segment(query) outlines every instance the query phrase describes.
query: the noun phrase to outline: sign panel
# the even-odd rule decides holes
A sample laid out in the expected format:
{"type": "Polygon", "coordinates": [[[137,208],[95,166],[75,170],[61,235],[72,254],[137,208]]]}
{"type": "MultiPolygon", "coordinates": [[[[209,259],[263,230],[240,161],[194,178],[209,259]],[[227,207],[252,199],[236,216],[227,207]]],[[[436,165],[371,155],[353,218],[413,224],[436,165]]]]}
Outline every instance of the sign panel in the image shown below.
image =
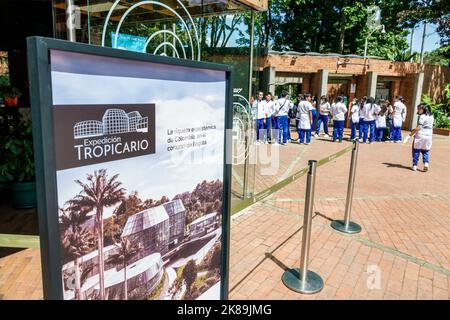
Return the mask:
{"type": "MultiPolygon", "coordinates": [[[[144,52],[145,50],[145,44],[147,40],[147,38],[139,36],[132,35],[119,33],[117,37],[117,47],[115,48],[128,50],[138,52],[144,52]]],[[[115,41],[116,33],[115,32],[111,32],[111,42],[113,45],[115,41]]]]}
{"type": "Polygon", "coordinates": [[[230,100],[229,68],[225,66],[173,59],[41,38],[29,38],[30,67],[37,174],[37,185],[40,189],[38,202],[45,297],[75,300],[108,299],[227,299],[228,232],[229,216],[229,168],[225,163],[225,133],[229,125],[227,106],[230,100]]]}

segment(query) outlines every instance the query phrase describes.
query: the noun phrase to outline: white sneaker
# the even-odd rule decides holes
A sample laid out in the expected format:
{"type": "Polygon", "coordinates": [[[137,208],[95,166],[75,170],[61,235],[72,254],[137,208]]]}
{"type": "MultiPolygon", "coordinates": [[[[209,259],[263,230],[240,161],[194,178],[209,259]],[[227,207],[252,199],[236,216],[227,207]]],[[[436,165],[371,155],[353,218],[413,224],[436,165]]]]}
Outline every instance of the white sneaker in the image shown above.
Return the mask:
{"type": "Polygon", "coordinates": [[[261,143],[259,141],[255,141],[254,144],[255,145],[259,145],[261,143]]]}
{"type": "Polygon", "coordinates": [[[329,138],[329,135],[327,134],[324,135],[325,138],[329,138]]]}
{"type": "Polygon", "coordinates": [[[305,145],[310,145],[310,143],[305,143],[305,145]]]}
{"type": "Polygon", "coordinates": [[[415,164],[412,168],[413,171],[417,171],[417,167],[415,164]]]}
{"type": "Polygon", "coordinates": [[[268,144],[268,141],[264,141],[264,144],[268,144]]]}
{"type": "Polygon", "coordinates": [[[316,138],[320,136],[317,134],[314,135],[315,139],[316,138]]]}
{"type": "Polygon", "coordinates": [[[359,139],[359,142],[362,143],[363,141],[363,139],[359,139]]]}
{"type": "Polygon", "coordinates": [[[429,163],[424,163],[423,171],[426,172],[429,170],[429,163]]]}
{"type": "Polygon", "coordinates": [[[387,140],[386,139],[385,143],[389,143],[391,141],[387,140]]]}

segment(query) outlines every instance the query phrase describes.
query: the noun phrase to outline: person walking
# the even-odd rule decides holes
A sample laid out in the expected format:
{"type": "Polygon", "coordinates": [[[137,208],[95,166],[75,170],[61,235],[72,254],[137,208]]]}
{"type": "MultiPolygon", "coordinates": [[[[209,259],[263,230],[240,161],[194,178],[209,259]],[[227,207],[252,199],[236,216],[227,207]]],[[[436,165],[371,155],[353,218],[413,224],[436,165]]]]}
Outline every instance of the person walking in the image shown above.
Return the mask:
{"type": "Polygon", "coordinates": [[[431,149],[432,145],[432,136],[433,132],[434,118],[432,114],[430,106],[426,104],[420,104],[417,108],[419,117],[417,126],[409,135],[404,138],[404,143],[407,143],[411,137],[414,137],[413,146],[413,163],[412,170],[417,172],[417,167],[420,155],[421,153],[424,164],[423,171],[426,172],[429,170],[430,157],[429,153],[431,149]]]}
{"type": "Polygon", "coordinates": [[[328,118],[331,108],[331,106],[329,102],[328,103],[328,99],[325,95],[323,96],[322,96],[320,100],[319,113],[317,125],[316,130],[315,137],[319,136],[321,124],[323,123],[325,138],[329,138],[328,123],[328,118]]]}
{"type": "Polygon", "coordinates": [[[336,103],[333,104],[331,110],[332,115],[333,119],[333,142],[337,141],[342,142],[343,138],[343,134],[346,112],[347,114],[347,108],[344,103],[344,97],[340,96],[336,98],[336,103]]]}

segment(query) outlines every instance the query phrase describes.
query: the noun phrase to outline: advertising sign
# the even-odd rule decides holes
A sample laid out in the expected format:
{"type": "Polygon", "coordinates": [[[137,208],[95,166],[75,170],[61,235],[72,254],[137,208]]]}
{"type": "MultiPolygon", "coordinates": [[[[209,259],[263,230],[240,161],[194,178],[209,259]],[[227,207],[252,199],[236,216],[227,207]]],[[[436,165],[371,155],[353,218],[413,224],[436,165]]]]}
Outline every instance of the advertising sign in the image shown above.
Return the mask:
{"type": "Polygon", "coordinates": [[[226,66],[168,58],[37,37],[28,39],[34,142],[35,146],[39,217],[44,291],[45,298],[75,300],[135,299],[141,300],[206,299],[227,299],[229,217],[229,166],[225,164],[226,144],[226,131],[229,127],[230,69],[226,66]]]}
{"type": "MultiPolygon", "coordinates": [[[[119,49],[123,49],[138,52],[144,52],[145,50],[145,44],[147,40],[147,38],[139,36],[132,35],[119,33],[117,37],[117,48],[119,49]]],[[[111,43],[114,44],[115,40],[116,34],[117,33],[113,32],[111,34],[111,43]]]]}

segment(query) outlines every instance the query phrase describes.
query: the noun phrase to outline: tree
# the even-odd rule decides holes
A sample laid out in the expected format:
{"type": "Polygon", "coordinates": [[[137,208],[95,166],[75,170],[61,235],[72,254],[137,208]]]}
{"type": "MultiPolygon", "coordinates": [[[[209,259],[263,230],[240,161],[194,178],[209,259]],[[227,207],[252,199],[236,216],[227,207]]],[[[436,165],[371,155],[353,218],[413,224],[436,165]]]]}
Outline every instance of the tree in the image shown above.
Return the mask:
{"type": "Polygon", "coordinates": [[[114,254],[109,258],[108,262],[112,263],[116,265],[122,265],[124,272],[124,300],[128,300],[128,294],[127,273],[127,269],[128,261],[132,259],[141,249],[139,245],[132,242],[127,238],[121,238],[119,243],[115,244],[118,249],[118,252],[114,254]]]}
{"type": "Polygon", "coordinates": [[[68,209],[59,209],[60,214],[59,218],[62,237],[62,252],[63,260],[74,260],[75,292],[75,300],[81,300],[82,273],[80,269],[81,262],[81,257],[92,251],[91,246],[93,242],[92,235],[89,231],[82,227],[82,224],[88,220],[86,212],[68,209]]]}
{"type": "Polygon", "coordinates": [[[187,289],[189,292],[192,285],[196,279],[197,277],[197,267],[194,260],[190,260],[183,269],[182,276],[186,283],[187,289]]]}
{"type": "Polygon", "coordinates": [[[124,197],[125,193],[125,189],[121,187],[123,185],[117,180],[118,174],[115,175],[109,178],[105,169],[95,170],[93,174],[88,174],[86,183],[79,180],[74,180],[82,189],[78,195],[68,202],[73,210],[80,210],[84,212],[95,212],[95,227],[97,235],[98,257],[99,277],[100,295],[100,299],[105,300],[104,274],[104,255],[103,257],[104,239],[103,212],[104,208],[110,207],[121,201],[124,197]]]}

